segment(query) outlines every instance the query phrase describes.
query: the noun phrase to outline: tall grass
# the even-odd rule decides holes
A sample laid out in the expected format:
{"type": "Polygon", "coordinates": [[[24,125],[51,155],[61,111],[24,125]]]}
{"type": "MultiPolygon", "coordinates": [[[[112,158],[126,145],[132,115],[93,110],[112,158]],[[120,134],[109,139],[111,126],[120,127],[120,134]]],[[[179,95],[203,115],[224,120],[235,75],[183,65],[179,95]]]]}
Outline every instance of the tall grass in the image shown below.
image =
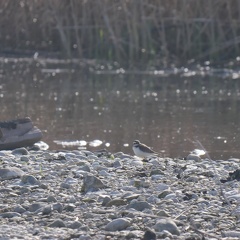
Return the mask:
{"type": "Polygon", "coordinates": [[[116,61],[127,65],[150,62],[163,66],[173,62],[182,62],[191,59],[201,60],[206,59],[225,60],[236,56],[239,51],[240,37],[240,0],[234,0],[122,0],[116,1],[108,0],[6,0],[0,2],[0,25],[1,29],[0,38],[0,52],[11,51],[15,52],[19,50],[30,51],[59,52],[65,57],[70,58],[75,57],[91,59],[102,59],[116,61]]]}

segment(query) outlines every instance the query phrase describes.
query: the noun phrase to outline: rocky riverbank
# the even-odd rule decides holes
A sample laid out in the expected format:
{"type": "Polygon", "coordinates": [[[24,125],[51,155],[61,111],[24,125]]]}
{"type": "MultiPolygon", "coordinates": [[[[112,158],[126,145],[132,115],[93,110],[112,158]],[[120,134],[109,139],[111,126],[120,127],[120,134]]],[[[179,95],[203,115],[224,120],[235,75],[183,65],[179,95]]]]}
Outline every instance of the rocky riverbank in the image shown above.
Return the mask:
{"type": "Polygon", "coordinates": [[[186,160],[165,158],[153,158],[146,162],[129,155],[122,153],[111,154],[104,152],[93,153],[89,151],[66,151],[58,152],[38,150],[37,151],[21,148],[11,151],[0,151],[0,181],[1,185],[0,194],[0,239],[79,239],[83,240],[94,239],[142,239],[146,240],[155,239],[239,239],[240,235],[240,207],[238,207],[240,200],[240,186],[238,177],[239,159],[235,159],[212,161],[208,159],[201,159],[190,157],[186,160]]]}

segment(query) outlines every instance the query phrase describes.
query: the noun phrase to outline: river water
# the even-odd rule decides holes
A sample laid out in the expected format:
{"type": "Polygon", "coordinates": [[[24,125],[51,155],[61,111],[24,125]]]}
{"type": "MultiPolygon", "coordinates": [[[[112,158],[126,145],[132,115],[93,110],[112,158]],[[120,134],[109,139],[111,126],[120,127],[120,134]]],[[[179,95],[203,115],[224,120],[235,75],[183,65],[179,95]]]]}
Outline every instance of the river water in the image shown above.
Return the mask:
{"type": "Polygon", "coordinates": [[[240,80],[238,72],[226,69],[214,70],[207,68],[198,68],[194,70],[182,69],[176,69],[156,71],[138,71],[126,72],[122,69],[113,70],[104,66],[95,67],[85,66],[81,63],[63,63],[65,61],[4,58],[0,58],[1,69],[0,74],[0,85],[1,121],[28,116],[33,120],[34,124],[42,130],[44,135],[43,140],[53,149],[72,148],[70,149],[85,148],[91,150],[96,150],[105,148],[111,152],[121,151],[132,154],[131,148],[133,140],[138,139],[151,147],[166,157],[184,157],[192,150],[200,147],[193,142],[198,139],[214,160],[233,157],[240,158],[240,126],[239,122],[240,112],[240,80]]]}

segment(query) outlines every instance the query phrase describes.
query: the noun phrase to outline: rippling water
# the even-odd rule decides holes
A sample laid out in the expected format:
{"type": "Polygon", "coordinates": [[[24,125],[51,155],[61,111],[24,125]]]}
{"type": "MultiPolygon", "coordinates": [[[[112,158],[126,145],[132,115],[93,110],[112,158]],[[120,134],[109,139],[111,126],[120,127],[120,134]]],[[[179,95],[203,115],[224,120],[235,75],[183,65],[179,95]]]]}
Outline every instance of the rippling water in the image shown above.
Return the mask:
{"type": "Polygon", "coordinates": [[[105,148],[112,152],[122,151],[128,153],[132,153],[131,147],[133,140],[138,139],[151,146],[157,151],[162,152],[163,156],[176,157],[183,157],[198,146],[194,145],[194,140],[198,139],[208,151],[213,159],[227,159],[231,157],[240,158],[239,137],[240,128],[239,123],[240,101],[240,80],[237,72],[229,71],[225,69],[211,72],[202,71],[175,70],[170,72],[164,71],[142,72],[127,72],[123,70],[113,71],[98,69],[97,71],[82,67],[78,64],[65,64],[57,61],[47,62],[28,59],[2,59],[0,61],[1,66],[0,85],[1,121],[8,120],[20,117],[29,116],[44,133],[43,141],[49,144],[51,149],[63,149],[62,142],[67,148],[76,149],[81,146],[91,150],[105,148]]]}

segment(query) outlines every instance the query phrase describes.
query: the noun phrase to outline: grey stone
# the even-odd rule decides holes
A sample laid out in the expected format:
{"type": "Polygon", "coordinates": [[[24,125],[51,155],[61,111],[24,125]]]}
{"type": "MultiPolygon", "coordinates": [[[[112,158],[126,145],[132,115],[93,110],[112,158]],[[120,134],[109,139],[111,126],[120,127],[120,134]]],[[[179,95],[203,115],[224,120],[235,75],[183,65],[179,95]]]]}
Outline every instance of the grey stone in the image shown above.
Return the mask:
{"type": "Polygon", "coordinates": [[[85,165],[77,169],[79,170],[87,172],[90,172],[91,171],[89,166],[87,165],[85,165]]]}
{"type": "Polygon", "coordinates": [[[157,216],[166,217],[170,217],[170,216],[166,211],[162,210],[158,211],[156,214],[157,216]]]}
{"type": "Polygon", "coordinates": [[[89,235],[81,235],[79,238],[79,240],[92,240],[92,237],[89,235]]]}
{"type": "Polygon", "coordinates": [[[52,206],[50,205],[43,207],[42,212],[43,215],[47,215],[51,213],[52,211],[52,206]]]}
{"type": "Polygon", "coordinates": [[[64,209],[65,210],[69,212],[73,212],[74,211],[76,206],[73,204],[69,204],[65,206],[64,209]]]}
{"type": "Polygon", "coordinates": [[[67,184],[72,185],[76,185],[78,182],[76,179],[69,177],[67,178],[66,178],[64,182],[67,184]]]}
{"type": "Polygon", "coordinates": [[[20,190],[21,195],[22,194],[29,193],[30,192],[30,188],[28,187],[21,187],[20,190]]]}
{"type": "Polygon", "coordinates": [[[157,175],[164,175],[164,172],[160,171],[162,170],[156,169],[152,169],[150,173],[150,176],[157,175]]]}
{"type": "Polygon", "coordinates": [[[122,218],[117,218],[119,219],[115,219],[108,223],[105,228],[106,231],[120,231],[125,229],[130,226],[130,221],[128,219],[122,218]]]}
{"type": "Polygon", "coordinates": [[[26,148],[22,147],[23,148],[18,148],[13,150],[12,153],[14,155],[28,155],[29,153],[26,148]]]}
{"type": "Polygon", "coordinates": [[[43,207],[44,207],[44,205],[40,203],[34,203],[29,206],[29,210],[30,212],[34,212],[43,207]]]}
{"type": "Polygon", "coordinates": [[[8,180],[16,178],[18,178],[24,175],[24,173],[21,169],[14,167],[10,167],[12,168],[1,168],[0,171],[0,180],[8,180]]]}
{"type": "Polygon", "coordinates": [[[104,197],[104,198],[102,202],[102,206],[106,206],[109,201],[111,201],[111,198],[108,196],[104,197]]]}
{"type": "Polygon", "coordinates": [[[57,202],[57,199],[53,196],[51,195],[47,197],[47,202],[57,202]]]}
{"type": "Polygon", "coordinates": [[[138,211],[143,211],[145,209],[151,209],[152,207],[148,202],[144,201],[135,201],[133,202],[132,202],[126,206],[126,209],[128,209],[132,208],[138,211]]]}
{"type": "Polygon", "coordinates": [[[154,228],[156,232],[161,232],[165,230],[169,232],[174,235],[180,235],[180,232],[174,221],[168,218],[164,218],[157,220],[157,221],[154,227],[154,228]]]}
{"type": "Polygon", "coordinates": [[[49,223],[48,227],[59,228],[66,227],[66,224],[64,223],[65,222],[60,219],[58,219],[56,220],[50,224],[49,223]]]}
{"type": "Polygon", "coordinates": [[[52,205],[52,209],[58,211],[60,214],[63,210],[63,205],[61,203],[57,203],[52,205]]]}
{"type": "Polygon", "coordinates": [[[19,217],[21,216],[21,214],[16,212],[4,212],[6,213],[2,213],[1,212],[0,217],[4,218],[8,218],[19,217]]]}
{"type": "Polygon", "coordinates": [[[143,240],[156,240],[157,238],[156,234],[153,229],[147,228],[142,239],[143,240]]]}
{"type": "Polygon", "coordinates": [[[63,189],[68,189],[72,188],[72,185],[71,185],[67,183],[64,182],[60,184],[60,187],[63,189]]]}
{"type": "Polygon", "coordinates": [[[222,235],[225,239],[226,236],[228,239],[232,238],[237,239],[235,238],[240,239],[240,231],[236,231],[232,230],[233,231],[224,231],[223,230],[222,235]]]}
{"type": "Polygon", "coordinates": [[[82,192],[86,193],[90,191],[92,192],[93,191],[97,191],[103,188],[106,188],[105,184],[103,184],[103,182],[98,178],[94,176],[86,176],[83,181],[82,190],[82,192]]]}
{"type": "Polygon", "coordinates": [[[111,200],[105,205],[108,207],[115,206],[119,206],[126,205],[126,201],[122,199],[118,198],[111,200]]]}
{"type": "Polygon", "coordinates": [[[118,160],[117,160],[113,162],[113,167],[116,168],[121,168],[122,167],[122,163],[118,160]]]}
{"type": "Polygon", "coordinates": [[[24,162],[29,162],[29,158],[26,156],[21,156],[20,160],[24,162]]]}
{"type": "Polygon", "coordinates": [[[82,223],[78,221],[76,221],[72,222],[69,226],[68,224],[68,228],[75,229],[77,229],[81,227],[82,225],[82,223]]]}
{"type": "Polygon", "coordinates": [[[168,190],[165,190],[161,192],[158,196],[158,198],[161,198],[159,199],[164,198],[168,195],[172,193],[172,192],[168,190]]]}
{"type": "Polygon", "coordinates": [[[16,206],[13,210],[13,211],[21,214],[27,211],[26,210],[25,208],[24,208],[20,205],[16,206]]]}
{"type": "Polygon", "coordinates": [[[135,193],[128,195],[124,197],[126,200],[130,202],[131,200],[136,199],[141,195],[139,194],[133,194],[135,193]]]}
{"type": "Polygon", "coordinates": [[[21,178],[21,183],[23,184],[36,185],[40,185],[40,181],[37,180],[34,176],[30,175],[23,175],[21,178]]]}

